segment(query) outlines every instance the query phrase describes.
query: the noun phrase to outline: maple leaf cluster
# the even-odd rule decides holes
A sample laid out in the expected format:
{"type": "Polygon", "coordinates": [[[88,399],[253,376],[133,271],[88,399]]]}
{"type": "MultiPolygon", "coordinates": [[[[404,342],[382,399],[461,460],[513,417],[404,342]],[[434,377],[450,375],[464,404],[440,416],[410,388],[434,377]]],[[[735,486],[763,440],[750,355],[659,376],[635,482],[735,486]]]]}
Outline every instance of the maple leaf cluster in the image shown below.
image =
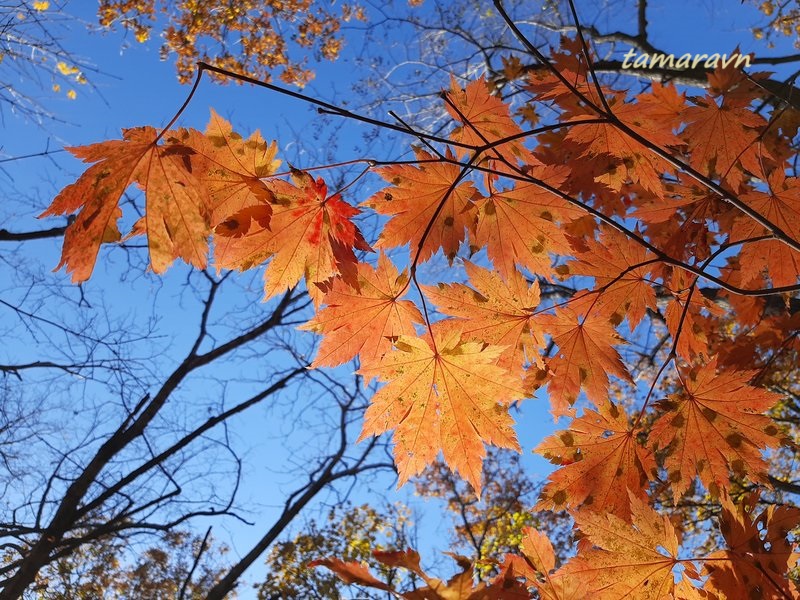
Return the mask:
{"type": "Polygon", "coordinates": [[[302,87],[315,76],[307,64],[310,57],[336,60],[343,44],[340,29],[343,23],[352,20],[366,21],[364,8],[353,4],[342,4],[339,12],[302,0],[239,0],[234,3],[223,4],[209,0],[98,0],[97,16],[99,24],[107,28],[121,27],[132,32],[139,43],[144,43],[154,37],[164,40],[160,48],[161,59],[174,58],[177,77],[183,83],[190,82],[197,69],[198,60],[266,80],[277,74],[281,81],[302,87]],[[308,56],[297,59],[301,51],[311,51],[308,56]],[[160,16],[164,19],[163,30],[159,32],[160,16]]]}
{"type": "Polygon", "coordinates": [[[373,576],[362,563],[332,559],[314,560],[309,566],[326,566],[346,582],[376,589],[393,591],[396,597],[411,600],[512,600],[529,598],[533,588],[542,600],[618,599],[623,598],[694,600],[714,598],[797,598],[797,588],[785,580],[784,573],[797,561],[798,555],[785,540],[787,532],[800,521],[800,509],[792,507],[771,507],[753,517],[755,497],[748,497],[739,505],[733,504],[727,496],[723,498],[720,528],[724,536],[725,548],[704,556],[683,557],[678,536],[669,518],[653,510],[647,503],[631,496],[631,518],[627,520],[593,511],[576,513],[576,524],[585,537],[581,540],[582,552],[558,569],[552,544],[546,536],[532,528],[525,530],[519,554],[507,554],[496,576],[489,582],[474,583],[472,563],[464,557],[451,555],[463,569],[447,581],[430,577],[421,569],[419,554],[412,549],[392,552],[374,551],[374,558],[383,565],[402,568],[420,577],[428,585],[410,592],[399,592],[373,576]],[[678,567],[684,577],[676,584],[673,572],[678,567]]]}
{"type": "MultiPolygon", "coordinates": [[[[45,215],[79,212],[66,234],[62,262],[77,282],[90,277],[101,244],[121,239],[119,197],[133,182],[145,191],[145,215],[127,235],[146,234],[152,270],[161,274],[176,257],[205,269],[211,238],[216,268],[242,270],[265,265],[265,298],[271,298],[304,281],[317,310],[303,328],[323,336],[312,368],[336,366],[357,358],[363,378],[382,382],[365,415],[362,438],[392,431],[400,485],[420,472],[440,455],[479,492],[485,444],[520,450],[509,407],[546,386],[552,414],[569,420],[565,428],[541,442],[535,450],[557,465],[542,493],[538,508],[570,511],[582,536],[577,555],[556,571],[552,548],[535,530],[528,533],[519,556],[509,556],[492,585],[474,588],[470,563],[449,583],[428,577],[414,552],[381,553],[377,560],[412,571],[428,584],[432,598],[527,597],[531,587],[543,598],[733,598],[742,586],[761,598],[799,597],[787,574],[797,558],[786,534],[800,522],[797,509],[773,508],[753,517],[754,496],[731,495],[734,481],[755,489],[770,484],[764,454],[790,442],[768,413],[782,398],[766,387],[771,363],[800,352],[798,313],[766,310],[765,297],[786,298],[800,291],[800,185],[792,170],[791,142],[800,124],[792,109],[778,106],[765,118],[760,76],[725,67],[710,74],[708,92],[696,98],[658,82],[638,95],[600,85],[592,78],[590,59],[577,40],[564,40],[561,50],[525,82],[527,116],[546,106],[558,119],[527,131],[483,79],[452,87],[442,96],[454,123],[446,144],[432,137],[410,162],[370,166],[386,184],[356,207],[311,174],[293,168],[279,175],[275,148],[256,133],[246,140],[214,113],[205,133],[186,128],[157,133],[148,127],[127,130],[121,139],[71,150],[91,165],[78,181],[61,191],[45,215]],[[718,526],[727,549],[685,559],[679,552],[680,532],[656,507],[656,491],[679,498],[699,485],[722,505],[718,526]],[[634,378],[636,367],[623,347],[634,344],[644,324],[665,330],[659,369],[650,370],[643,390],[634,378]],[[467,282],[420,283],[418,267],[439,254],[464,268],[467,282]],[[363,209],[383,216],[379,235],[369,243],[354,221],[363,209]],[[637,402],[613,401],[618,389],[637,402]],[[589,405],[577,412],[579,398],[589,405]]],[[[360,564],[321,560],[348,581],[388,590],[360,564]]]]}

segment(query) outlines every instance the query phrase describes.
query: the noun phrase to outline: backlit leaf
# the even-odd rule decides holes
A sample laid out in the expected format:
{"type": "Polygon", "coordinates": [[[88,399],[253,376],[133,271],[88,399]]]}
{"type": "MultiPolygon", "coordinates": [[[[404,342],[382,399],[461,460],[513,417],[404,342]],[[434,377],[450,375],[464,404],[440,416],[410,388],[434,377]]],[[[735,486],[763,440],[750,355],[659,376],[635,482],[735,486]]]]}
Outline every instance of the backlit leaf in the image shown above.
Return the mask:
{"type": "Polygon", "coordinates": [[[503,348],[495,346],[487,346],[478,342],[463,341],[460,330],[447,326],[434,329],[434,339],[400,336],[395,343],[395,349],[384,356],[379,364],[362,368],[360,372],[367,377],[376,376],[387,384],[375,394],[366,413],[361,438],[394,430],[394,453],[401,486],[411,476],[419,473],[442,451],[448,465],[459,472],[480,495],[482,461],[485,455],[484,443],[520,450],[508,410],[509,403],[522,397],[521,382],[496,364],[503,348]]]}

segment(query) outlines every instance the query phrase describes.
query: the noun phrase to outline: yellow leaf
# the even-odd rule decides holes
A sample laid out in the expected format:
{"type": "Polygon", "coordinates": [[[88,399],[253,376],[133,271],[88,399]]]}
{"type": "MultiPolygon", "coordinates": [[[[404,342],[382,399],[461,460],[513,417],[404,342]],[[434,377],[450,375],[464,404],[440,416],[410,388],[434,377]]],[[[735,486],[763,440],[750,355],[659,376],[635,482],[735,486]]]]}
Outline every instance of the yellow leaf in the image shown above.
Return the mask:
{"type": "Polygon", "coordinates": [[[76,67],[68,65],[65,61],[59,61],[56,66],[57,70],[64,75],[71,75],[76,73],[80,70],[76,67]]]}

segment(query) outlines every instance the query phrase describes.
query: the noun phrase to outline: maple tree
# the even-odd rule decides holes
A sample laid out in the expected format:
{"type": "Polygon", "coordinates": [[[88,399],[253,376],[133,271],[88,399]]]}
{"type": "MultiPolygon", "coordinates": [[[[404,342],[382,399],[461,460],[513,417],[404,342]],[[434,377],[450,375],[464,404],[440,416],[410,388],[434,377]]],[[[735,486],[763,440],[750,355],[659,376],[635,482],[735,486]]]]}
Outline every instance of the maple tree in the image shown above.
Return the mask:
{"type": "Polygon", "coordinates": [[[336,60],[342,47],[341,22],[365,19],[363,8],[355,4],[344,4],[338,13],[326,5],[305,0],[276,1],[248,0],[225,4],[203,0],[100,0],[97,10],[98,21],[103,27],[111,29],[119,26],[132,32],[138,43],[146,43],[160,28],[162,41],[160,52],[163,59],[174,55],[177,74],[181,82],[191,81],[197,60],[213,62],[217,66],[268,79],[276,72],[282,81],[303,86],[313,77],[313,70],[307,66],[308,57],[336,60]],[[166,15],[166,24],[160,20],[166,15]],[[303,58],[302,51],[310,53],[303,58]]]}
{"type": "MultiPolygon", "coordinates": [[[[361,440],[392,431],[400,485],[421,472],[439,456],[481,495],[485,445],[520,450],[509,408],[544,388],[554,416],[568,422],[535,449],[557,466],[542,492],[538,509],[569,510],[580,538],[576,555],[558,566],[551,543],[537,530],[526,530],[518,553],[509,553],[489,581],[475,580],[472,560],[454,557],[462,570],[447,582],[427,574],[415,550],[375,551],[374,558],[388,568],[402,568],[425,582],[414,591],[395,591],[359,563],[332,556],[315,561],[350,582],[412,598],[664,598],[733,598],[743,588],[752,597],[797,598],[794,543],[800,512],[792,506],[754,507],[771,486],[792,485],[771,473],[768,458],[797,450],[794,432],[777,418],[796,377],[800,312],[792,307],[800,291],[800,188],[795,170],[798,111],[770,90],[769,75],[724,67],[708,72],[705,95],[694,97],[669,82],[636,93],[599,80],[596,60],[581,30],[549,55],[533,44],[497,1],[494,6],[538,69],[523,69],[507,58],[506,78],[515,106],[484,79],[462,83],[454,79],[440,97],[451,126],[442,134],[385,123],[385,128],[414,135],[419,142],[410,161],[359,160],[382,187],[359,202],[331,189],[317,172],[279,165],[274,147],[256,134],[245,140],[214,112],[206,130],[131,128],[121,138],[70,150],[92,166],[58,195],[43,216],[78,213],[65,236],[61,263],[78,283],[89,279],[102,244],[119,240],[120,197],[133,183],[145,190],[145,214],[126,235],[146,235],[151,269],[162,274],[175,258],[204,269],[212,243],[217,268],[245,270],[266,264],[264,294],[269,299],[304,282],[316,311],[302,328],[323,336],[313,367],[335,366],[357,358],[359,375],[380,384],[364,417],[361,440]],[[710,551],[681,541],[688,526],[666,504],[701,490],[718,506],[718,545],[710,551]],[[426,279],[426,264],[441,256],[465,281],[426,279]],[[369,210],[380,217],[381,229],[371,240],[360,231],[358,217],[369,210]],[[642,347],[652,363],[641,368],[629,347],[642,347]],[[657,343],[645,331],[659,331],[657,343]]],[[[253,78],[200,62],[197,83],[206,72],[253,83],[253,78]]],[[[307,97],[329,112],[375,124],[374,119],[307,97]]]]}

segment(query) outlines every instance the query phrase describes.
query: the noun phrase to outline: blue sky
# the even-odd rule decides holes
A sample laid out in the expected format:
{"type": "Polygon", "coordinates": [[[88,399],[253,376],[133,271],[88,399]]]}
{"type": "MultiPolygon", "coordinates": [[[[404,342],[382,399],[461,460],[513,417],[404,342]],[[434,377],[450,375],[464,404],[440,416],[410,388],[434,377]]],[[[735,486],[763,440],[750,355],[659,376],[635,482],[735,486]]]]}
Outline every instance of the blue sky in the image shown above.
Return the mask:
{"type": "MultiPolygon", "coordinates": [[[[0,136],[0,158],[18,156],[67,145],[78,145],[118,138],[121,128],[147,124],[157,126],[167,123],[188,94],[188,87],[177,84],[171,63],[159,61],[157,41],[143,46],[119,33],[89,35],[77,22],[65,31],[64,44],[109,75],[93,77],[98,93],[85,86],[75,86],[78,96],[74,101],[44,93],[46,103],[66,123],[48,122],[41,128],[5,113],[0,136]]],[[[280,157],[304,168],[317,163],[325,138],[314,139],[312,126],[319,118],[314,110],[300,102],[251,86],[217,85],[206,79],[178,124],[204,129],[211,107],[231,121],[236,129],[244,134],[258,128],[266,139],[278,139],[280,157]]],[[[674,54],[729,52],[738,44],[744,52],[755,51],[757,56],[792,52],[786,42],[769,51],[750,34],[749,26],[757,16],[755,9],[730,2],[707,1],[677,10],[672,2],[649,2],[649,18],[653,43],[674,54]]],[[[10,215],[3,226],[16,231],[51,226],[47,223],[33,220],[60,188],[80,174],[81,164],[62,154],[0,165],[0,189],[9,197],[10,215]]],[[[155,300],[162,319],[159,332],[174,338],[173,347],[179,347],[182,341],[182,294],[180,287],[188,269],[175,265],[160,282],[151,276],[137,279],[129,286],[117,286],[120,271],[130,267],[122,260],[106,260],[114,254],[102,250],[94,279],[88,285],[110,304],[135,314],[138,306],[155,300]]],[[[269,478],[269,459],[283,447],[278,434],[286,425],[249,418],[236,423],[236,436],[246,440],[248,462],[254,473],[242,495],[257,504],[264,513],[248,515],[262,524],[268,522],[270,506],[275,484],[269,478]]],[[[360,74],[355,60],[360,44],[351,40],[339,62],[317,66],[317,79],[304,91],[327,100],[347,98],[349,87],[360,74]]],[[[530,400],[523,403],[518,430],[526,462],[535,478],[546,475],[548,463],[529,452],[553,427],[545,402],[530,400]]],[[[36,242],[24,251],[46,271],[58,263],[59,244],[56,240],[36,242]]],[[[227,527],[231,537],[219,536],[243,554],[263,532],[263,527],[247,528],[231,522],[227,527]]],[[[364,127],[356,123],[342,123],[338,160],[355,158],[352,148],[360,142],[364,127]]],[[[622,15],[631,14],[621,8],[595,25],[633,31],[622,15]]],[[[241,275],[242,282],[253,303],[260,302],[259,276],[241,275]]],[[[66,10],[91,23],[90,2],[71,2],[66,10]]],[[[375,147],[382,159],[398,157],[398,147],[393,143],[389,148],[375,147]]],[[[245,373],[252,365],[252,360],[230,368],[245,373]]],[[[66,286],[67,276],[62,272],[50,276],[66,286]]],[[[246,296],[230,303],[248,301],[246,296]]],[[[586,9],[587,20],[594,21],[586,9]]]]}

